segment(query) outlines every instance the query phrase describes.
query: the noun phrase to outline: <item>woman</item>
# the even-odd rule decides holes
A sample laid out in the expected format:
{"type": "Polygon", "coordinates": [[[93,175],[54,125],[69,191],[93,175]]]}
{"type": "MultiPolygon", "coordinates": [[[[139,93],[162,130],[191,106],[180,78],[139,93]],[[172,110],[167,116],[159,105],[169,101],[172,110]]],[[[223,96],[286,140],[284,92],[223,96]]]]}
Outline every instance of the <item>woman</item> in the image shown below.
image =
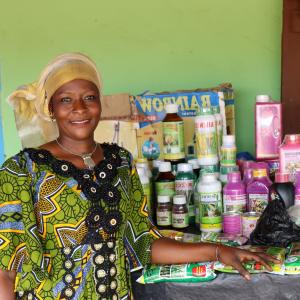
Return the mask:
{"type": "Polygon", "coordinates": [[[58,138],[37,148],[28,148],[6,161],[0,173],[0,290],[5,299],[75,299],[132,299],[130,280],[130,271],[139,269],[149,262],[163,264],[218,260],[235,267],[248,280],[250,275],[242,267],[241,262],[251,259],[258,261],[270,269],[265,260],[272,258],[224,246],[211,244],[186,244],[160,237],[160,235],[148,220],[142,188],[130,155],[126,150],[115,145],[99,144],[94,140],[94,131],[99,121],[101,113],[101,80],[93,62],[84,55],[72,53],[60,56],[50,63],[42,73],[38,83],[24,90],[21,98],[19,92],[12,95],[11,99],[17,108],[24,105],[25,98],[32,101],[29,106],[32,112],[25,114],[32,117],[38,115],[55,123],[58,129],[58,138]]]}

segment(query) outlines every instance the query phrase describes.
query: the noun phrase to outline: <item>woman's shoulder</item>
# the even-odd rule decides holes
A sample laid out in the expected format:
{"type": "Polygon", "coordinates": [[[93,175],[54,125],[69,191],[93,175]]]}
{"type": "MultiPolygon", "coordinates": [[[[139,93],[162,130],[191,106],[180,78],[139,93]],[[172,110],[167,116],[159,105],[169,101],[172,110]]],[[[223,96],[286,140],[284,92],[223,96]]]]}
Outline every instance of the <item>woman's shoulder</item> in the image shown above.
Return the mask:
{"type": "Polygon", "coordinates": [[[6,169],[8,169],[16,173],[22,173],[26,172],[27,159],[26,155],[25,150],[20,150],[18,153],[6,159],[2,165],[1,170],[6,169]]]}

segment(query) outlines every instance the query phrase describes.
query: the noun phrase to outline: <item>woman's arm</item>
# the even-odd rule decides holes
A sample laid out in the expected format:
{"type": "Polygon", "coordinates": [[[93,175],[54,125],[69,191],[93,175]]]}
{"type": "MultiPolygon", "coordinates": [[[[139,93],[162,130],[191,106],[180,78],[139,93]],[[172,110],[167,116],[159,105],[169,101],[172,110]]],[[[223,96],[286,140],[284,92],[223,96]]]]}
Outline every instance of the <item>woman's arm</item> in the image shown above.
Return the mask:
{"type": "Polygon", "coordinates": [[[268,265],[267,261],[278,262],[277,260],[265,254],[251,252],[237,248],[230,247],[218,244],[208,243],[184,243],[166,238],[161,238],[154,241],[152,245],[151,258],[151,262],[154,264],[176,264],[196,262],[207,261],[219,261],[227,265],[231,265],[248,280],[250,279],[250,273],[242,266],[242,262],[253,260],[259,262],[263,265],[270,271],[272,271],[271,267],[268,265]]]}
{"type": "Polygon", "coordinates": [[[0,292],[1,290],[0,296],[0,300],[15,300],[14,284],[15,282],[16,272],[14,271],[6,271],[0,270],[0,292]]]}

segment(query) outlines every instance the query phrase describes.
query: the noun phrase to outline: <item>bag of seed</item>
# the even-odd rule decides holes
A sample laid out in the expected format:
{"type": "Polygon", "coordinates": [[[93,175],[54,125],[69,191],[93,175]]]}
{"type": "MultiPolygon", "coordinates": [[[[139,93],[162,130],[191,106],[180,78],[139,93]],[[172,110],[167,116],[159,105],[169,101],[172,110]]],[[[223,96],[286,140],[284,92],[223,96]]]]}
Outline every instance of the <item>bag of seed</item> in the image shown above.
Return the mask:
{"type": "Polygon", "coordinates": [[[203,263],[197,263],[174,265],[149,265],[144,268],[143,275],[137,279],[137,282],[143,284],[163,282],[201,282],[213,280],[216,276],[212,268],[212,262],[205,262],[203,263]]]}
{"type": "Polygon", "coordinates": [[[300,274],[300,242],[295,242],[291,244],[291,245],[289,253],[285,261],[285,274],[300,274]]]}
{"type": "MultiPolygon", "coordinates": [[[[266,272],[274,274],[284,275],[285,273],[284,261],[285,257],[285,252],[286,252],[285,248],[278,247],[262,246],[255,246],[247,245],[239,247],[239,248],[254,252],[263,252],[269,255],[274,257],[279,260],[279,263],[273,264],[275,263],[269,262],[269,263],[273,271],[269,272],[261,263],[255,261],[251,261],[243,263],[243,266],[251,273],[257,273],[266,272]]],[[[215,262],[213,265],[213,269],[221,272],[234,273],[239,273],[231,266],[227,266],[220,262],[215,262]]]]}
{"type": "Polygon", "coordinates": [[[204,242],[209,242],[220,243],[228,246],[232,246],[234,247],[244,245],[248,240],[247,238],[241,235],[236,235],[232,234],[220,233],[210,232],[208,233],[202,233],[201,236],[201,241],[204,242]]]}

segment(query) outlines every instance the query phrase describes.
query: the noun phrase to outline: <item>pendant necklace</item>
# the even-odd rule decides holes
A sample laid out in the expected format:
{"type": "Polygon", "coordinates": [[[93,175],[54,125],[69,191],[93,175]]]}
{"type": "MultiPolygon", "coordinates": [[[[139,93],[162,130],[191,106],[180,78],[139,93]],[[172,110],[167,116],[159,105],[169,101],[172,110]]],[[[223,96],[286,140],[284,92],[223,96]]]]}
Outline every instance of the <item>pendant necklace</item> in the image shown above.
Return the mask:
{"type": "Polygon", "coordinates": [[[92,160],[92,155],[94,154],[97,149],[98,145],[99,144],[95,142],[95,146],[92,152],[88,153],[81,154],[75,153],[70,150],[64,146],[56,139],[57,140],[55,140],[59,147],[66,152],[67,152],[73,155],[81,157],[86,167],[88,167],[91,171],[95,166],[96,165],[95,163],[93,159],[92,160]]]}

